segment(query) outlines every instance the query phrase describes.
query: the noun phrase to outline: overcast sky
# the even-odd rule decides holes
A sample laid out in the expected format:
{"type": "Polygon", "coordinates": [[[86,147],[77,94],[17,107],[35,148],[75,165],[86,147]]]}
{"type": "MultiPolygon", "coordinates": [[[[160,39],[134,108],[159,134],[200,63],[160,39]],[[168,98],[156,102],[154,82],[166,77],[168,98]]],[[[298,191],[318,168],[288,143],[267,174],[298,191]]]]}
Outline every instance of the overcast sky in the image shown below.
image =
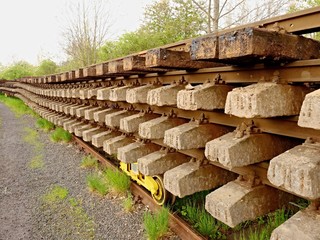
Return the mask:
{"type": "MultiPolygon", "coordinates": [[[[50,57],[58,63],[65,59],[61,48],[62,39],[61,34],[66,21],[65,15],[67,11],[67,6],[74,2],[82,2],[83,0],[0,0],[0,29],[1,33],[0,38],[0,64],[7,65],[15,61],[25,60],[33,64],[38,64],[38,58],[50,57]]],[[[143,16],[144,7],[154,1],[152,0],[101,0],[108,2],[108,6],[113,10],[110,12],[112,24],[110,31],[113,39],[127,31],[131,31],[137,29],[143,16]]],[[[89,2],[91,0],[84,0],[89,2]]]]}

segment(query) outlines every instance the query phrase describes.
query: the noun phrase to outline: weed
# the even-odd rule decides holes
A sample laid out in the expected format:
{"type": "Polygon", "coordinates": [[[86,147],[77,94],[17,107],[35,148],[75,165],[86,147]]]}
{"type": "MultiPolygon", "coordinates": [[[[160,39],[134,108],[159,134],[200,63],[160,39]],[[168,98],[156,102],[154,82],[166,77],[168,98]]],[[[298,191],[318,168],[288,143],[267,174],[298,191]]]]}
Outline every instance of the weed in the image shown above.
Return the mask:
{"type": "Polygon", "coordinates": [[[23,101],[17,98],[13,97],[8,97],[3,94],[0,94],[0,102],[4,103],[15,115],[16,117],[20,117],[23,115],[27,115],[36,116],[36,113],[32,110],[26,105],[25,105],[23,101]]]}
{"type": "Polygon", "coordinates": [[[143,221],[144,223],[144,228],[145,228],[148,239],[152,240],[156,240],[163,236],[168,232],[169,228],[169,211],[166,207],[162,207],[159,211],[154,214],[152,214],[149,212],[145,212],[143,221]]]}
{"type": "Polygon", "coordinates": [[[48,132],[54,129],[54,124],[45,119],[41,118],[39,118],[36,123],[36,124],[38,127],[46,132],[48,132]]]}
{"type": "Polygon", "coordinates": [[[53,133],[52,133],[50,137],[53,142],[57,142],[62,141],[68,143],[66,142],[70,142],[72,138],[72,134],[71,134],[63,129],[64,128],[59,127],[55,129],[53,133]]]}
{"type": "Polygon", "coordinates": [[[102,195],[103,195],[107,194],[109,189],[108,188],[107,184],[103,176],[99,175],[96,173],[88,175],[86,179],[88,186],[91,191],[95,191],[102,195]]]}
{"type": "Polygon", "coordinates": [[[68,189],[62,187],[58,185],[57,185],[53,187],[48,193],[43,196],[43,200],[48,203],[51,203],[63,200],[67,197],[68,193],[68,189]]]}
{"type": "Polygon", "coordinates": [[[81,201],[76,199],[77,198],[72,197],[70,199],[69,197],[69,202],[72,207],[76,207],[81,205],[81,201]]]}
{"type": "Polygon", "coordinates": [[[32,158],[32,160],[28,163],[28,167],[31,169],[39,169],[43,168],[44,164],[43,157],[42,155],[36,155],[36,156],[32,158]]]}
{"type": "Polygon", "coordinates": [[[131,183],[130,178],[129,176],[122,172],[117,169],[115,170],[110,169],[106,169],[106,170],[104,173],[104,175],[107,181],[110,185],[113,191],[120,194],[125,194],[129,189],[131,183]]]}
{"type": "Polygon", "coordinates": [[[126,212],[132,212],[134,207],[134,203],[133,198],[131,193],[128,193],[128,195],[123,201],[123,206],[126,212]]]}
{"type": "Polygon", "coordinates": [[[215,239],[225,239],[226,237],[224,233],[231,229],[226,225],[212,217],[204,208],[205,197],[210,191],[203,191],[187,197],[181,199],[177,199],[176,204],[175,202],[174,209],[176,210],[198,231],[203,235],[210,238],[215,239]]]}
{"type": "Polygon", "coordinates": [[[96,158],[89,154],[90,155],[87,155],[82,158],[81,165],[82,168],[97,168],[98,166],[98,160],[96,158]]]}
{"type": "Polygon", "coordinates": [[[256,226],[251,227],[247,230],[243,230],[240,234],[239,239],[242,240],[265,240],[270,239],[271,234],[273,230],[286,221],[292,214],[293,213],[289,211],[284,209],[280,209],[276,211],[267,215],[266,220],[264,225],[260,225],[258,221],[258,227],[256,226]]]}

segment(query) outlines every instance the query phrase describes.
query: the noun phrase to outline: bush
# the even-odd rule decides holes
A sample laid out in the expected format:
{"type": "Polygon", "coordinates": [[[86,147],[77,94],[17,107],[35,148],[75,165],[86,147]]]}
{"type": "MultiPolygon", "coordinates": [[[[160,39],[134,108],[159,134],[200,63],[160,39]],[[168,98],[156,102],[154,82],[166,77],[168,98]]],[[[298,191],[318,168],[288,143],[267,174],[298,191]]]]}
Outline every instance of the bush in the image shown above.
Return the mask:
{"type": "Polygon", "coordinates": [[[40,127],[38,128],[45,130],[43,131],[48,132],[54,129],[54,124],[45,119],[41,118],[39,118],[36,123],[37,127],[40,127]]]}
{"type": "Polygon", "coordinates": [[[95,191],[102,195],[102,196],[107,194],[108,192],[108,187],[106,182],[103,176],[99,175],[96,172],[95,174],[91,174],[87,176],[86,180],[89,188],[91,191],[95,191]]]}
{"type": "Polygon", "coordinates": [[[83,157],[81,163],[81,167],[84,168],[97,168],[98,166],[98,160],[96,158],[89,154],[89,155],[83,157]]]}
{"type": "Polygon", "coordinates": [[[163,207],[157,213],[153,214],[149,212],[145,212],[143,221],[144,223],[144,228],[145,228],[148,239],[152,240],[156,240],[163,236],[168,232],[169,228],[169,211],[167,208],[163,207]]]}
{"type": "Polygon", "coordinates": [[[125,194],[129,189],[131,183],[130,178],[129,176],[122,172],[117,169],[115,170],[110,169],[106,169],[105,173],[104,174],[108,183],[109,183],[113,191],[117,192],[115,193],[120,193],[125,194]]]}

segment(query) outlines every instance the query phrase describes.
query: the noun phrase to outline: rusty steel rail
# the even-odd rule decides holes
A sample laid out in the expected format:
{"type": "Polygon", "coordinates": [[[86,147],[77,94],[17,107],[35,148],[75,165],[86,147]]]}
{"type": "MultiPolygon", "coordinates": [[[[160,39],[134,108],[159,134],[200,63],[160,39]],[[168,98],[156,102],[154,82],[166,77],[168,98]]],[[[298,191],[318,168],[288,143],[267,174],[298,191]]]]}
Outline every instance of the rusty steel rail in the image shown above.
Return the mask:
{"type": "MultiPolygon", "coordinates": [[[[191,240],[205,240],[205,238],[198,233],[185,221],[181,218],[175,213],[170,213],[169,218],[169,225],[172,230],[182,239],[191,240]]],[[[160,206],[156,204],[150,195],[145,189],[134,182],[131,182],[130,189],[133,195],[137,196],[141,199],[142,203],[146,205],[153,211],[159,210],[160,206]]],[[[83,148],[86,152],[91,154],[99,160],[101,164],[109,168],[115,169],[118,167],[108,160],[102,155],[98,152],[92,147],[86,143],[81,139],[73,135],[73,138],[78,145],[83,148]]]]}

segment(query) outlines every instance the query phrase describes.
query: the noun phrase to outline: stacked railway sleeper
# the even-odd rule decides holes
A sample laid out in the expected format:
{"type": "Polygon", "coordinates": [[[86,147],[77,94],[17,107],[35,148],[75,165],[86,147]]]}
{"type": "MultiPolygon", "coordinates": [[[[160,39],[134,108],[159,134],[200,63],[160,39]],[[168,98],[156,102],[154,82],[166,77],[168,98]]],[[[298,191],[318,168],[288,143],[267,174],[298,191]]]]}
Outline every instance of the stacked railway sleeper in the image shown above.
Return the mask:
{"type": "Polygon", "coordinates": [[[214,217],[233,228],[242,222],[254,219],[284,206],[297,197],[301,197],[310,201],[309,207],[298,212],[273,232],[271,239],[319,239],[320,231],[320,42],[300,35],[320,31],[320,7],[222,31],[216,34],[184,41],[76,70],[48,76],[22,78],[13,82],[1,84],[0,91],[20,98],[40,115],[117,159],[121,168],[137,182],[147,187],[156,202],[161,205],[168,201],[170,196],[184,197],[200,191],[214,189],[206,198],[205,208],[214,217]]]}

